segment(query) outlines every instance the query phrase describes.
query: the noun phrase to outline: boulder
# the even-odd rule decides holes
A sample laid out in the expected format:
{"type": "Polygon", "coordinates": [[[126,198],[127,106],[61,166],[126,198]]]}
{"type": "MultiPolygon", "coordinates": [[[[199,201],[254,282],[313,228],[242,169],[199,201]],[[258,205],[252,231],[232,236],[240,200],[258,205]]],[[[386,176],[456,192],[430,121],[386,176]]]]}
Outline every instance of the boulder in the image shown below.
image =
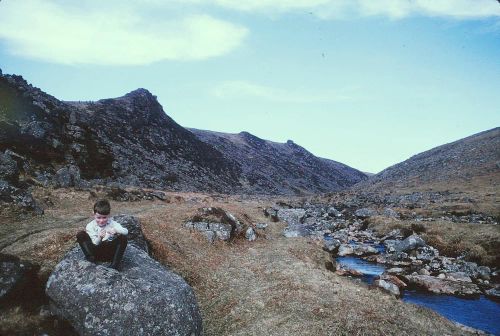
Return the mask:
{"type": "Polygon", "coordinates": [[[239,220],[235,216],[221,208],[213,207],[204,208],[198,209],[198,213],[189,221],[185,223],[185,227],[194,230],[199,231],[206,236],[209,241],[213,242],[216,238],[220,240],[226,241],[243,231],[243,226],[239,220]]]}
{"type": "Polygon", "coordinates": [[[356,217],[364,219],[365,218],[367,218],[378,215],[378,213],[376,210],[367,208],[363,208],[356,210],[355,213],[354,213],[356,217]]]}
{"type": "Polygon", "coordinates": [[[193,290],[180,276],[168,270],[156,261],[150,258],[147,253],[132,245],[127,247],[122,263],[122,272],[101,265],[86,261],[79,247],[72,249],[55,268],[46,285],[46,293],[50,300],[50,308],[52,313],[69,322],[79,334],[84,335],[198,335],[202,335],[202,321],[193,290]]]}
{"type": "Polygon", "coordinates": [[[378,279],[386,281],[392,283],[401,289],[407,287],[406,283],[404,282],[398,277],[394,275],[386,274],[384,273],[379,276],[378,279]]]}
{"type": "Polygon", "coordinates": [[[349,245],[351,244],[342,244],[339,248],[338,255],[340,256],[344,256],[354,254],[358,256],[364,256],[377,254],[380,252],[372,246],[365,244],[349,245]]]}
{"type": "Polygon", "coordinates": [[[459,296],[464,297],[478,297],[481,293],[480,289],[475,284],[447,279],[439,279],[439,278],[427,275],[410,275],[405,277],[405,278],[410,286],[422,289],[433,293],[440,294],[446,294],[459,296]]]}
{"type": "Polygon", "coordinates": [[[257,239],[256,234],[253,228],[251,227],[250,227],[246,230],[245,234],[245,238],[249,241],[253,241],[257,239]]]}
{"type": "Polygon", "coordinates": [[[341,242],[339,240],[335,239],[325,239],[324,241],[324,245],[323,249],[328,252],[334,252],[341,246],[341,242]]]}
{"type": "Polygon", "coordinates": [[[472,280],[466,273],[462,272],[450,272],[452,273],[447,273],[445,274],[446,278],[451,280],[472,283],[472,280]]]}
{"type": "Polygon", "coordinates": [[[9,155],[6,153],[0,153],[0,180],[4,180],[8,182],[13,184],[17,184],[19,179],[19,173],[20,173],[17,162],[9,155]]]}
{"type": "Polygon", "coordinates": [[[401,230],[398,229],[394,229],[388,233],[383,237],[380,239],[383,241],[390,239],[402,239],[404,238],[402,233],[401,230]]]}
{"type": "Polygon", "coordinates": [[[285,237],[289,238],[302,237],[306,237],[310,235],[310,233],[308,229],[303,225],[298,225],[294,226],[289,226],[284,229],[283,234],[285,237]]]}
{"type": "Polygon", "coordinates": [[[266,223],[257,223],[256,226],[257,229],[266,229],[268,226],[268,224],[266,223]]]}
{"type": "Polygon", "coordinates": [[[489,298],[493,300],[498,301],[500,302],[500,285],[498,285],[494,288],[492,288],[490,289],[485,291],[485,295],[489,298]]]}
{"type": "Polygon", "coordinates": [[[413,234],[402,241],[394,245],[394,250],[397,252],[405,252],[413,250],[417,248],[426,246],[425,242],[422,238],[415,234],[413,234]]]}
{"type": "Polygon", "coordinates": [[[205,235],[210,242],[214,242],[216,238],[217,239],[225,241],[229,240],[231,238],[232,226],[229,224],[220,223],[200,222],[187,222],[185,225],[187,228],[199,231],[204,235],[205,235]]]}
{"type": "Polygon", "coordinates": [[[33,285],[36,280],[37,267],[28,262],[22,261],[17,257],[5,254],[0,254],[0,304],[9,303],[18,299],[21,299],[29,295],[33,289],[33,285]]]}
{"type": "Polygon", "coordinates": [[[385,273],[392,275],[401,275],[405,273],[405,270],[402,268],[398,267],[394,267],[386,270],[385,273]]]}
{"type": "Polygon", "coordinates": [[[354,250],[352,246],[348,244],[341,244],[338,250],[338,256],[343,256],[350,255],[354,253],[354,250]]]}
{"type": "Polygon", "coordinates": [[[278,214],[278,209],[276,209],[272,207],[269,207],[264,209],[264,214],[266,217],[270,217],[270,218],[273,222],[277,222],[279,221],[278,214]]]}
{"type": "Polygon", "coordinates": [[[394,210],[390,208],[386,208],[383,210],[383,214],[385,217],[392,218],[399,218],[399,214],[394,210]]]}
{"type": "Polygon", "coordinates": [[[128,237],[128,243],[137,247],[143,250],[147,253],[149,253],[149,250],[147,242],[143,234],[142,229],[140,223],[134,216],[123,214],[113,216],[113,220],[119,223],[124,227],[127,228],[128,232],[127,239],[128,237]]]}
{"type": "Polygon", "coordinates": [[[338,210],[333,207],[329,207],[327,210],[327,214],[331,217],[341,217],[342,215],[338,210]]]}
{"type": "Polygon", "coordinates": [[[74,165],[69,165],[59,169],[56,173],[55,178],[56,186],[64,188],[65,187],[79,186],[81,181],[80,173],[80,169],[74,165]]]}
{"type": "Polygon", "coordinates": [[[306,213],[306,210],[301,208],[294,208],[290,209],[282,209],[278,210],[277,215],[279,219],[280,220],[287,223],[290,226],[294,226],[303,223],[304,218],[306,213]]]}
{"type": "Polygon", "coordinates": [[[424,246],[422,247],[417,248],[416,253],[416,259],[428,262],[432,260],[436,257],[439,256],[439,251],[431,246],[424,246]]]}
{"type": "Polygon", "coordinates": [[[391,294],[392,294],[397,297],[398,297],[401,295],[400,290],[397,285],[396,285],[393,283],[392,282],[381,279],[378,279],[373,282],[373,285],[383,289],[391,294]]]}

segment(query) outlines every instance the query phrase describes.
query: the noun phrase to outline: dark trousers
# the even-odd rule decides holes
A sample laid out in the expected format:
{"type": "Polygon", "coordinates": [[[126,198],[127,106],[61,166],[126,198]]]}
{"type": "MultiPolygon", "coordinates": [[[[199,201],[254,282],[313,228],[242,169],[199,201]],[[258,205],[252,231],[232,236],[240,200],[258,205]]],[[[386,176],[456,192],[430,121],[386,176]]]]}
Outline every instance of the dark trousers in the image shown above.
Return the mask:
{"type": "Polygon", "coordinates": [[[127,237],[123,235],[117,235],[116,238],[111,241],[103,241],[98,245],[94,245],[91,239],[88,234],[84,231],[80,231],[77,235],[77,240],[80,246],[84,252],[87,257],[88,252],[94,257],[96,261],[112,261],[114,265],[116,263],[118,265],[122,258],[128,242],[127,237]]]}

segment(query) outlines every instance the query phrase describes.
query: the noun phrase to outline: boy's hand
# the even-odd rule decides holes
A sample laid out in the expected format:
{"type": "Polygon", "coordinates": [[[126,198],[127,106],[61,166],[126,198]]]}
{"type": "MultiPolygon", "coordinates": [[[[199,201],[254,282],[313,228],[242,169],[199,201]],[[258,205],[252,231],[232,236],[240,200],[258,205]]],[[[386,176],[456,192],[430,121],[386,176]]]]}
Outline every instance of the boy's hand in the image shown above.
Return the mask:
{"type": "Polygon", "coordinates": [[[117,231],[113,228],[108,231],[111,235],[113,235],[117,234],[117,231]]]}

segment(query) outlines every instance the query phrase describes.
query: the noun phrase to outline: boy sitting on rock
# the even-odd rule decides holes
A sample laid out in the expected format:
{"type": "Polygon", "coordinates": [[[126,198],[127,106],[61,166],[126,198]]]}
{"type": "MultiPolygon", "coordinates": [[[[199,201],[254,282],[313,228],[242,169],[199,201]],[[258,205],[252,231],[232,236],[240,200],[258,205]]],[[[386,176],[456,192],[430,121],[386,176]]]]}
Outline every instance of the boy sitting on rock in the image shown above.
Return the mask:
{"type": "Polygon", "coordinates": [[[94,220],[86,225],[86,231],[80,231],[77,235],[78,242],[87,260],[92,262],[99,261],[111,261],[111,267],[118,270],[122,258],[127,245],[127,238],[128,230],[120,225],[119,223],[110,219],[111,206],[108,200],[104,199],[98,199],[94,205],[94,220]]]}

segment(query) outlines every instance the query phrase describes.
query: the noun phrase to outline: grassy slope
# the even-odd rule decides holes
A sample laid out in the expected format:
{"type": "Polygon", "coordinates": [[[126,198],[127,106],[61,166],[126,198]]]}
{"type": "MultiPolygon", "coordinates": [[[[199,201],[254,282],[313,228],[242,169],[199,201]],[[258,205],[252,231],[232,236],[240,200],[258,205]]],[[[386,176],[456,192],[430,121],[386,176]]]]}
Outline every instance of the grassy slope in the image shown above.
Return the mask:
{"type": "MultiPolygon", "coordinates": [[[[113,203],[114,212],[134,214],[142,220],[145,234],[151,241],[155,257],[184,277],[194,287],[202,312],[206,335],[417,335],[470,334],[432,311],[399,301],[377,290],[370,289],[347,278],[340,277],[323,268],[329,256],[321,250],[321,243],[301,238],[287,239],[281,236],[284,223],[270,223],[267,230],[259,232],[259,239],[251,243],[239,238],[230,243],[208,244],[203,237],[182,227],[183,221],[196,211],[198,207],[219,205],[233,213],[247,224],[267,221],[262,214],[262,208],[267,205],[258,201],[241,201],[233,199],[215,201],[212,197],[193,194],[183,194],[169,204],[162,202],[113,203]]],[[[9,222],[0,226],[1,252],[14,254],[41,263],[45,275],[75,242],[74,233],[86,224],[93,201],[84,192],[67,192],[59,190],[49,195],[55,205],[44,217],[9,222]],[[26,233],[40,231],[22,238],[26,233]]],[[[39,329],[45,320],[37,316],[37,310],[14,310],[0,313],[0,334],[22,320],[16,329],[20,334],[39,329]]]]}

